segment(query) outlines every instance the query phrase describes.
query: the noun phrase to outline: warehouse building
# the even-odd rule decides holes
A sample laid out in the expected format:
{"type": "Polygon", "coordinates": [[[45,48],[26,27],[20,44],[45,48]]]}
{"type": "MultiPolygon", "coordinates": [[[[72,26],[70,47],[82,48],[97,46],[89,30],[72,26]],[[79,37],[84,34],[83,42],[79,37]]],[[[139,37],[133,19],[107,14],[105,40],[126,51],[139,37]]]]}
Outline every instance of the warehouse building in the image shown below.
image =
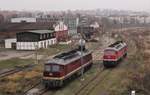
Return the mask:
{"type": "Polygon", "coordinates": [[[17,50],[34,50],[38,48],[46,48],[51,45],[53,45],[57,43],[57,41],[55,37],[55,32],[50,30],[33,30],[35,31],[21,32],[16,34],[17,38],[17,50]]]}
{"type": "Polygon", "coordinates": [[[5,48],[10,49],[12,48],[16,49],[16,38],[11,38],[3,40],[5,41],[5,48]]]}
{"type": "Polygon", "coordinates": [[[91,39],[94,35],[96,38],[98,31],[99,33],[100,27],[100,25],[96,22],[94,22],[90,24],[82,23],[77,27],[77,33],[81,33],[84,34],[84,35],[87,39],[91,39]]]}
{"type": "Polygon", "coordinates": [[[24,22],[29,23],[36,23],[37,22],[36,18],[31,18],[23,17],[21,18],[13,18],[11,19],[11,23],[20,23],[24,22]]]}

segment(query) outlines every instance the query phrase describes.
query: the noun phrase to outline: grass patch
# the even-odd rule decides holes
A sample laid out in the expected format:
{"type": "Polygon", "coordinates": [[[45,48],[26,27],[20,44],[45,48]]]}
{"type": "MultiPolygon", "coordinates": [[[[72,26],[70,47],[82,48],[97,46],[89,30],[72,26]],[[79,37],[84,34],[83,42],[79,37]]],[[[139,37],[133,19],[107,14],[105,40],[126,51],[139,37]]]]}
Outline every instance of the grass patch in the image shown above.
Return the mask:
{"type": "Polygon", "coordinates": [[[38,52],[38,53],[44,55],[42,54],[50,56],[58,53],[65,50],[69,49],[71,47],[68,45],[60,45],[59,44],[51,46],[46,49],[40,49],[38,52]]]}
{"type": "Polygon", "coordinates": [[[0,95],[2,94],[3,95],[23,95],[22,93],[28,89],[33,85],[35,85],[39,80],[40,82],[42,74],[42,70],[41,66],[43,65],[38,65],[36,66],[35,66],[32,70],[20,72],[14,74],[10,76],[5,77],[1,79],[0,80],[0,95]]]}
{"type": "Polygon", "coordinates": [[[20,66],[24,65],[31,64],[33,63],[33,59],[21,59],[17,58],[13,58],[11,59],[0,61],[0,69],[5,68],[12,68],[16,66],[20,66]]]}

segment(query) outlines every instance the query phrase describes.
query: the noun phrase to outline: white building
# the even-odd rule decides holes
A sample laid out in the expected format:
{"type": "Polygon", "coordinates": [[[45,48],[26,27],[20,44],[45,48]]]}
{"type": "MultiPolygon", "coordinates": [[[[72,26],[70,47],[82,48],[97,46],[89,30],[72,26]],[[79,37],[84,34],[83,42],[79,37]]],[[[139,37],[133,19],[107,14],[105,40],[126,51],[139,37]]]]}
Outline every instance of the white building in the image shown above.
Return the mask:
{"type": "Polygon", "coordinates": [[[150,16],[146,17],[146,18],[145,22],[149,24],[150,24],[150,16]]]}
{"type": "Polygon", "coordinates": [[[96,22],[95,22],[89,26],[94,28],[95,28],[95,29],[100,27],[100,25],[96,22]]]}
{"type": "Polygon", "coordinates": [[[11,23],[19,23],[24,22],[31,23],[35,23],[36,22],[36,18],[29,18],[23,17],[21,18],[13,18],[11,19],[11,23]]]}
{"type": "Polygon", "coordinates": [[[57,43],[57,41],[55,37],[55,33],[53,31],[47,30],[35,30],[33,31],[25,32],[17,33],[17,50],[33,50],[41,48],[48,48],[48,46],[53,45],[57,43]]]}
{"type": "Polygon", "coordinates": [[[11,38],[9,39],[5,39],[5,48],[11,49],[9,48],[15,48],[16,42],[16,38],[11,38]]]}

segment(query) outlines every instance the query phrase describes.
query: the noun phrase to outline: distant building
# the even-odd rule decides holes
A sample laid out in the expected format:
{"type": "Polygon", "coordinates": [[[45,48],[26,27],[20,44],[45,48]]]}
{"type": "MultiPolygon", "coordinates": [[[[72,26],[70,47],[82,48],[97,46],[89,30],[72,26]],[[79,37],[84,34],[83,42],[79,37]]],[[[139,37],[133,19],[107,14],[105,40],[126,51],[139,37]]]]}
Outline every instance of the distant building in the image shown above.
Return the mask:
{"type": "Polygon", "coordinates": [[[89,26],[90,25],[85,25],[83,26],[78,26],[77,31],[77,33],[85,34],[84,35],[87,39],[91,39],[91,35],[93,35],[93,32],[94,28],[89,26]]]}
{"type": "Polygon", "coordinates": [[[147,18],[146,16],[145,23],[146,23],[150,24],[150,16],[148,16],[147,18]]]}
{"type": "Polygon", "coordinates": [[[69,40],[69,38],[68,27],[62,22],[58,22],[60,23],[56,24],[56,27],[55,25],[54,30],[56,34],[56,38],[58,42],[65,42],[69,40]]]}
{"type": "Polygon", "coordinates": [[[38,48],[46,48],[51,45],[56,44],[57,40],[56,40],[54,31],[48,30],[33,30],[35,31],[23,32],[17,33],[17,50],[34,50],[38,48]]]}
{"type": "Polygon", "coordinates": [[[37,23],[36,18],[29,18],[23,17],[21,18],[11,18],[11,23],[20,23],[24,22],[31,23],[36,23],[36,21],[37,23]]]}
{"type": "Polygon", "coordinates": [[[16,38],[12,38],[8,39],[5,39],[5,48],[9,48],[8,49],[12,48],[16,49],[16,38]]]}
{"type": "Polygon", "coordinates": [[[114,22],[115,24],[119,23],[126,24],[148,24],[150,22],[149,17],[150,16],[146,16],[142,15],[144,16],[138,15],[127,15],[125,16],[109,16],[108,18],[114,22]]]}
{"type": "Polygon", "coordinates": [[[34,23],[8,23],[0,24],[0,38],[3,39],[8,38],[12,38],[16,37],[16,33],[28,31],[37,30],[53,30],[54,29],[53,24],[54,26],[55,22],[38,22],[34,23]]]}
{"type": "Polygon", "coordinates": [[[90,26],[96,29],[97,28],[101,27],[100,26],[97,22],[95,22],[90,25],[90,26]]]}
{"type": "Polygon", "coordinates": [[[72,29],[74,30],[69,30],[68,32],[70,37],[71,36],[77,35],[77,29],[72,29]]]}
{"type": "Polygon", "coordinates": [[[0,15],[0,24],[3,23],[4,23],[4,17],[1,13],[0,15]]]}
{"type": "Polygon", "coordinates": [[[36,18],[36,21],[39,22],[47,23],[48,22],[57,22],[59,20],[56,18],[36,18]]]}
{"type": "Polygon", "coordinates": [[[99,33],[100,25],[96,22],[93,23],[89,25],[82,25],[78,26],[77,31],[77,33],[83,33],[84,35],[87,39],[91,39],[91,37],[97,33],[98,31],[99,33]]]}
{"type": "Polygon", "coordinates": [[[65,17],[67,18],[63,18],[63,22],[67,25],[69,30],[73,30],[78,28],[77,27],[79,22],[79,18],[73,17],[65,17]]]}
{"type": "Polygon", "coordinates": [[[124,23],[124,21],[125,17],[128,21],[129,18],[128,17],[120,16],[112,15],[114,16],[109,16],[109,19],[113,21],[114,24],[120,23],[124,23]]]}

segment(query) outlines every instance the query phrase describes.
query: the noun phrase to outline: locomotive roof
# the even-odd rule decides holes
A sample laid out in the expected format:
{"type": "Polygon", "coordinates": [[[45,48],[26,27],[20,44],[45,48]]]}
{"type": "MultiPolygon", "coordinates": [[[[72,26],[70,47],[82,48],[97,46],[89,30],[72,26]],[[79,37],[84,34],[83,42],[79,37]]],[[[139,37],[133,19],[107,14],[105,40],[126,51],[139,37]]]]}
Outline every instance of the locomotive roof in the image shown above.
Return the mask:
{"type": "Polygon", "coordinates": [[[108,46],[109,47],[104,50],[113,50],[117,51],[121,49],[125,46],[126,46],[126,43],[122,41],[118,41],[114,43],[108,46]]]}
{"type": "MultiPolygon", "coordinates": [[[[56,64],[65,65],[70,63],[80,58],[81,58],[81,51],[79,49],[75,49],[75,50],[68,51],[57,55],[55,56],[46,63],[47,64],[56,64]]],[[[83,56],[87,55],[91,53],[91,51],[86,50],[84,51],[83,52],[83,56]]]]}

